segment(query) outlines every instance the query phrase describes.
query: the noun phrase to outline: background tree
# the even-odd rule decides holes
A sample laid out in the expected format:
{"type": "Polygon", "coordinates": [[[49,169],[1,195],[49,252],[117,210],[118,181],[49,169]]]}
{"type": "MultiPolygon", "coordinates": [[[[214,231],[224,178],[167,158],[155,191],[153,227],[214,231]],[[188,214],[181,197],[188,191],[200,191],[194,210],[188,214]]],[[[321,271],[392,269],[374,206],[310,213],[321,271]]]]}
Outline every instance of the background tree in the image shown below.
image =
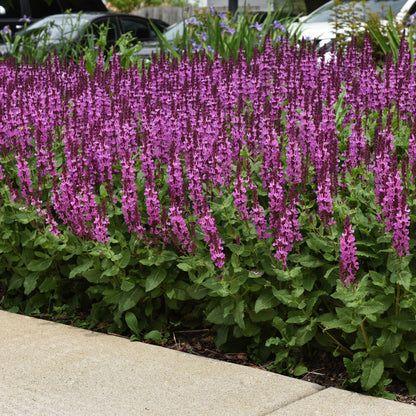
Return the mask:
{"type": "Polygon", "coordinates": [[[181,7],[185,7],[191,3],[187,0],[112,0],[106,3],[106,7],[110,10],[117,10],[121,12],[128,13],[132,11],[143,7],[150,6],[159,6],[163,5],[166,6],[181,7]]]}

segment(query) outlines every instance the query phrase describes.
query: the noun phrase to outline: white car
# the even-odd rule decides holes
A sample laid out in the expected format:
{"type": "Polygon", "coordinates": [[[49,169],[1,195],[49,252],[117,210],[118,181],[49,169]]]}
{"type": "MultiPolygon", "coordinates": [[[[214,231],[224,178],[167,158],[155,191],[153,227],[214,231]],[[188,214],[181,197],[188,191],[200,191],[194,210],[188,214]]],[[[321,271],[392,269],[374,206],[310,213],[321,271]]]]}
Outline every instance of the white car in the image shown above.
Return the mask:
{"type": "MultiPolygon", "coordinates": [[[[326,3],[308,15],[300,18],[297,24],[300,32],[300,37],[312,40],[318,39],[320,46],[328,44],[336,37],[334,25],[331,20],[334,16],[334,8],[338,7],[341,8],[349,7],[348,3],[352,3],[352,0],[341,0],[342,4],[336,5],[336,1],[332,0],[326,3]]],[[[364,10],[368,10],[373,13],[385,16],[387,11],[391,8],[394,17],[400,21],[413,14],[416,13],[416,0],[368,0],[364,2],[364,10]]],[[[361,9],[361,14],[363,9],[360,3],[354,2],[358,16],[361,9]]],[[[362,19],[365,20],[365,15],[362,19]]]]}

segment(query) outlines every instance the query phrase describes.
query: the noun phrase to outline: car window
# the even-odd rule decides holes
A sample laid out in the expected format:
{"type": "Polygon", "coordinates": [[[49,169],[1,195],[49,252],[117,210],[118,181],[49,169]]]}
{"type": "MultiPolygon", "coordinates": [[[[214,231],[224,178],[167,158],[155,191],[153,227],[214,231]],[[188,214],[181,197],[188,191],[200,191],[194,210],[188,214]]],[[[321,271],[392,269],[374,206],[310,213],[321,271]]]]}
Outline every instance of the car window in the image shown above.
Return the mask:
{"type": "Polygon", "coordinates": [[[416,13],[416,2],[410,9],[408,12],[408,15],[412,15],[412,14],[416,13]]]}
{"type": "Polygon", "coordinates": [[[107,32],[106,40],[108,45],[114,45],[119,37],[117,21],[115,17],[108,18],[107,16],[102,18],[96,19],[92,22],[92,26],[90,28],[88,32],[93,34],[94,39],[98,39],[102,30],[105,28],[107,32]]]}
{"type": "Polygon", "coordinates": [[[151,29],[149,24],[147,20],[143,19],[128,17],[121,17],[121,21],[123,33],[127,33],[130,32],[134,38],[138,40],[142,40],[154,38],[156,37],[156,33],[151,29]]]}

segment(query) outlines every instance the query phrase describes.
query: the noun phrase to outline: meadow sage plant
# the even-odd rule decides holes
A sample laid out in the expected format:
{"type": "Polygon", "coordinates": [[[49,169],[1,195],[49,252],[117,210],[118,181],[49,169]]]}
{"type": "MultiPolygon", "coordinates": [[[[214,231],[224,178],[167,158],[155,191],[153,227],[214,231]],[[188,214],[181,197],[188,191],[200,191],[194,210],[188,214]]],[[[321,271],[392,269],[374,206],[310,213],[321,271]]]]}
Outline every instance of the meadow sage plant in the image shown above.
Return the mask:
{"type": "MultiPolygon", "coordinates": [[[[223,348],[245,347],[257,361],[273,360],[273,369],[300,375],[307,371],[301,359],[315,351],[330,351],[344,359],[350,386],[382,395],[393,374],[407,383],[410,392],[416,392],[416,261],[412,253],[415,247],[416,101],[416,68],[411,63],[409,45],[403,37],[396,62],[388,58],[383,69],[377,68],[368,38],[360,51],[354,43],[327,62],[311,43],[294,44],[288,36],[276,43],[268,34],[249,54],[238,49],[234,59],[221,58],[218,51],[227,41],[212,44],[216,52],[154,56],[151,65],[124,65],[116,54],[105,57],[99,53],[91,72],[85,60],[64,62],[56,57],[39,64],[5,59],[0,62],[0,283],[9,289],[2,305],[7,309],[29,313],[47,310],[55,303],[89,311],[91,323],[109,322],[109,330],[132,334],[138,339],[163,339],[172,324],[190,327],[208,325],[216,331],[216,343],[223,348]]],[[[210,17],[222,37],[221,16],[210,17]]],[[[211,33],[205,27],[198,38],[200,42],[211,33]]],[[[257,41],[258,29],[246,27],[257,41]]]]}

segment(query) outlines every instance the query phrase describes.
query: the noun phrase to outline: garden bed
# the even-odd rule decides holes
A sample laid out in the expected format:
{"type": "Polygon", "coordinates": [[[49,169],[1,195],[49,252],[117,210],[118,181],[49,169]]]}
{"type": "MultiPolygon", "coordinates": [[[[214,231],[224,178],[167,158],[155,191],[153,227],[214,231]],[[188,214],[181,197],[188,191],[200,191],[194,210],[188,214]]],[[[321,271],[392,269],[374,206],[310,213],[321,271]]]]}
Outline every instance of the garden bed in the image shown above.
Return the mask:
{"type": "Polygon", "coordinates": [[[88,326],[109,321],[109,331],[161,343],[175,327],[214,330],[216,347],[233,352],[246,351],[254,362],[272,362],[274,371],[301,376],[308,373],[307,362],[318,350],[342,358],[349,387],[384,396],[393,374],[406,383],[411,394],[415,393],[416,324],[414,239],[416,154],[415,131],[416,76],[405,41],[396,62],[388,61],[382,70],[375,67],[368,42],[360,52],[351,44],[345,55],[326,62],[309,43],[294,44],[288,39],[274,42],[270,37],[249,61],[241,51],[234,61],[197,53],[194,58],[169,59],[163,55],[146,68],[123,68],[115,56],[107,69],[100,58],[92,75],[80,64],[52,59],[43,66],[6,60],[0,62],[0,194],[1,200],[0,283],[7,288],[4,308],[29,314],[44,313],[61,304],[88,313],[88,326]]]}

